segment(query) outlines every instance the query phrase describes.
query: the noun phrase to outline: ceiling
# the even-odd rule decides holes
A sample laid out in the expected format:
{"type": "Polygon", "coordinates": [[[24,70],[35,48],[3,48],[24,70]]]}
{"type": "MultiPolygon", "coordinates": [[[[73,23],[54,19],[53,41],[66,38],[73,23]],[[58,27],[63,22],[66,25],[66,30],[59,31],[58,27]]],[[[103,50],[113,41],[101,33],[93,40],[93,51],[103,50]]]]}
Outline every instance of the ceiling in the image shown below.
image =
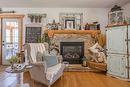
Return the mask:
{"type": "Polygon", "coordinates": [[[30,7],[34,8],[32,7],[36,8],[34,7],[41,8],[39,7],[54,8],[59,8],[57,7],[62,8],[67,8],[65,7],[70,8],[111,8],[113,5],[118,4],[116,5],[121,5],[121,6],[129,2],[130,2],[130,0],[0,0],[0,7],[30,7]]]}

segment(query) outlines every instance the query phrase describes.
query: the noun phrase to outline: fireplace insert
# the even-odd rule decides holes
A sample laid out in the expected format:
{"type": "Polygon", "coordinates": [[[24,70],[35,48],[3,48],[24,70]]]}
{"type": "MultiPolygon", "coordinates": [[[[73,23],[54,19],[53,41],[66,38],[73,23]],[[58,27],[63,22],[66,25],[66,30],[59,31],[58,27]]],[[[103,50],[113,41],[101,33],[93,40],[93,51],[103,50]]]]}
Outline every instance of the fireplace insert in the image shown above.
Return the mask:
{"type": "Polygon", "coordinates": [[[60,52],[63,57],[63,61],[66,61],[70,63],[71,64],[81,64],[82,63],[82,59],[84,55],[84,42],[61,42],[60,45],[60,52]]]}

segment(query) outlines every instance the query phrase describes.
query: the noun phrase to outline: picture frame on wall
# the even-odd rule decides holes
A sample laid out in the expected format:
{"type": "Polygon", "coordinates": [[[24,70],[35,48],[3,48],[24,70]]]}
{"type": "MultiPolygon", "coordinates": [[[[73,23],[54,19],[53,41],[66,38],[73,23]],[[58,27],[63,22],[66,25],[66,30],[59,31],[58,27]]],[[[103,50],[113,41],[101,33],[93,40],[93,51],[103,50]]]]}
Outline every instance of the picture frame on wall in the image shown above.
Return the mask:
{"type": "Polygon", "coordinates": [[[68,29],[75,29],[75,20],[65,20],[65,28],[68,29]]]}

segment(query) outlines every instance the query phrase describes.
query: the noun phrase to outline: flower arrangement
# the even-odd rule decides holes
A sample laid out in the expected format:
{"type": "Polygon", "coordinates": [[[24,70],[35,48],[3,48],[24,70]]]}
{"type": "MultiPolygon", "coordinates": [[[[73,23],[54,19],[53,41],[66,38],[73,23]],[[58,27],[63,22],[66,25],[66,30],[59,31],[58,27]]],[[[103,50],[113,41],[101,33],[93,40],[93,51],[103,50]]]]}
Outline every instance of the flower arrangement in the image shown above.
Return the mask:
{"type": "Polygon", "coordinates": [[[14,68],[14,64],[17,63],[19,63],[19,59],[18,56],[13,56],[9,59],[8,60],[11,65],[12,70],[14,68]]]}

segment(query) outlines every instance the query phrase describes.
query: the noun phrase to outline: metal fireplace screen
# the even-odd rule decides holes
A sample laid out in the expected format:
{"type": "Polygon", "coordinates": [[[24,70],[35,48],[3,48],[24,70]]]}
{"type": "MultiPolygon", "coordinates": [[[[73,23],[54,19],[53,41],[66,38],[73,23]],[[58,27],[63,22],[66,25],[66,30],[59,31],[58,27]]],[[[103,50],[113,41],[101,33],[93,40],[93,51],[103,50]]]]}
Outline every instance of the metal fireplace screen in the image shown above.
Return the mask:
{"type": "Polygon", "coordinates": [[[60,46],[60,50],[61,54],[63,57],[63,61],[67,61],[71,64],[81,64],[82,63],[82,59],[84,55],[84,42],[61,42],[60,46]]]}

